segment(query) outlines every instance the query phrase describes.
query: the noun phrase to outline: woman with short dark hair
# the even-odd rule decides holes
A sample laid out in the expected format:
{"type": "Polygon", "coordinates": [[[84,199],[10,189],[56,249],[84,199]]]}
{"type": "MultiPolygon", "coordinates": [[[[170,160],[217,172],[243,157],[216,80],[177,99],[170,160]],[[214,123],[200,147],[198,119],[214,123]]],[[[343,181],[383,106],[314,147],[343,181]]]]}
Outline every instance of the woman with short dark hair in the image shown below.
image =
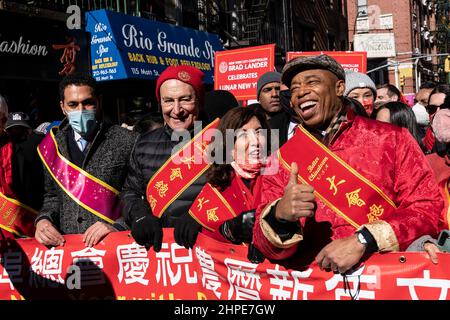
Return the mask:
{"type": "MultiPolygon", "coordinates": [[[[204,187],[188,212],[203,226],[203,233],[208,235],[217,240],[237,244],[251,242],[254,222],[256,192],[260,189],[258,185],[260,174],[265,165],[267,142],[270,133],[268,124],[263,113],[253,106],[234,108],[227,112],[221,120],[218,129],[221,133],[221,137],[217,139],[209,145],[209,151],[212,163],[206,174],[208,183],[204,187]]],[[[255,248],[249,245],[249,259],[255,261],[254,256],[251,252],[255,253],[255,248]]]]}

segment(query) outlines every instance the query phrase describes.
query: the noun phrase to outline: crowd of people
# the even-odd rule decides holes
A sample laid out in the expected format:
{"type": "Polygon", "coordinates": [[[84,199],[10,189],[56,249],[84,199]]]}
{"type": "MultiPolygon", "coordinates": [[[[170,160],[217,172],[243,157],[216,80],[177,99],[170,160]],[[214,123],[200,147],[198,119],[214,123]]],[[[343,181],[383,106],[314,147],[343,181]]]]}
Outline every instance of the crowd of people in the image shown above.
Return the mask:
{"type": "Polygon", "coordinates": [[[443,248],[437,240],[440,231],[449,229],[450,139],[450,85],[425,83],[416,94],[416,104],[410,108],[399,89],[389,83],[378,87],[367,74],[346,71],[331,56],[321,55],[297,58],[287,62],[281,73],[269,72],[258,78],[256,94],[258,102],[242,108],[230,92],[219,90],[205,93],[202,71],[190,66],[169,67],[157,78],[155,95],[160,106],[163,124],[150,115],[132,126],[111,124],[104,120],[95,81],[88,75],[78,74],[66,76],[60,83],[60,107],[65,117],[58,125],[32,130],[27,115],[20,112],[8,112],[7,102],[0,95],[0,144],[1,160],[0,191],[3,199],[21,210],[18,218],[2,230],[3,237],[31,236],[45,246],[64,246],[65,234],[82,234],[85,246],[93,247],[111,232],[130,230],[135,241],[150,250],[160,251],[165,228],[174,228],[174,239],[181,246],[192,249],[200,232],[220,242],[247,244],[249,261],[256,263],[269,259],[293,268],[305,267],[315,261],[322,269],[345,273],[376,252],[403,251],[427,251],[432,261],[438,263],[437,253],[443,248]],[[208,130],[214,130],[214,138],[208,137],[208,130]]]}

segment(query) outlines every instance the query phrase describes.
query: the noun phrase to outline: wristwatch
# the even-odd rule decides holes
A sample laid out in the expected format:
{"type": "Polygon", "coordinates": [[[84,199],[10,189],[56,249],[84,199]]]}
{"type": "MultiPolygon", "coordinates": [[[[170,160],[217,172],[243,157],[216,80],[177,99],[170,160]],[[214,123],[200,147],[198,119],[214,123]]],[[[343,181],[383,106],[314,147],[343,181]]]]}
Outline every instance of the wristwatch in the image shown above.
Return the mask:
{"type": "Polygon", "coordinates": [[[361,232],[357,232],[356,235],[357,233],[357,238],[359,242],[365,246],[367,246],[367,241],[361,232]]]}

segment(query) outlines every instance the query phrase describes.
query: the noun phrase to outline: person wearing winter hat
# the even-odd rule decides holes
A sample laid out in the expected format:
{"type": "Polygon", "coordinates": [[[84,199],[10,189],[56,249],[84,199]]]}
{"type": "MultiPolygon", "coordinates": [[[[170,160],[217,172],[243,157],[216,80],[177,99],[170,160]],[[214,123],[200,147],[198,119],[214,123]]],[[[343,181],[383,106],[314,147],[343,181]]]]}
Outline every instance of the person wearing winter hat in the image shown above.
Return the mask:
{"type": "Polygon", "coordinates": [[[267,259],[280,261],[285,265],[308,266],[315,260],[319,268],[343,274],[359,264],[362,260],[376,252],[404,250],[414,239],[428,233],[437,234],[439,215],[444,205],[431,169],[417,143],[406,129],[355,115],[354,110],[344,104],[342,98],[345,91],[345,74],[341,65],[332,57],[323,54],[314,56],[294,58],[283,67],[282,82],[291,88],[291,106],[301,119],[293,137],[268,159],[265,173],[275,166],[279,169],[271,175],[265,174],[261,176],[261,187],[252,238],[255,246],[267,259]],[[370,192],[365,196],[356,195],[356,201],[368,209],[361,210],[350,198],[350,193],[364,190],[370,192]],[[349,181],[358,173],[359,181],[349,181]],[[375,212],[375,207],[384,210],[375,212]],[[337,169],[338,159],[341,167],[337,169]],[[389,200],[381,207],[377,206],[389,200]],[[336,176],[331,171],[334,167],[336,176]]]}
{"type": "MultiPolygon", "coordinates": [[[[179,148],[177,153],[172,152],[180,145],[180,137],[184,137],[182,143],[190,142],[185,137],[194,138],[194,122],[199,119],[200,109],[204,101],[204,95],[203,72],[192,66],[170,66],[163,71],[156,82],[156,96],[162,111],[164,123],[162,127],[141,135],[137,140],[131,158],[128,174],[121,195],[123,206],[122,212],[125,220],[131,228],[131,234],[137,243],[148,248],[153,247],[156,252],[161,249],[163,233],[163,227],[175,227],[175,239],[178,244],[188,246],[195,241],[201,226],[188,214],[188,210],[207,180],[201,172],[194,178],[183,180],[186,175],[184,169],[178,161],[182,159],[189,160],[179,148]],[[171,190],[178,190],[178,193],[171,194],[171,190]],[[153,194],[156,189],[157,193],[153,194]]],[[[189,163],[189,171],[193,172],[198,166],[192,167],[189,163]]]]}
{"type": "Polygon", "coordinates": [[[280,96],[280,92],[281,74],[277,72],[266,72],[258,79],[257,84],[257,99],[267,119],[269,119],[281,111],[280,96]]]}
{"type": "Polygon", "coordinates": [[[345,82],[345,88],[344,96],[350,98],[354,99],[361,103],[369,117],[371,115],[374,108],[374,103],[376,95],[376,87],[374,83],[370,77],[363,73],[350,71],[346,71],[345,82]]]}

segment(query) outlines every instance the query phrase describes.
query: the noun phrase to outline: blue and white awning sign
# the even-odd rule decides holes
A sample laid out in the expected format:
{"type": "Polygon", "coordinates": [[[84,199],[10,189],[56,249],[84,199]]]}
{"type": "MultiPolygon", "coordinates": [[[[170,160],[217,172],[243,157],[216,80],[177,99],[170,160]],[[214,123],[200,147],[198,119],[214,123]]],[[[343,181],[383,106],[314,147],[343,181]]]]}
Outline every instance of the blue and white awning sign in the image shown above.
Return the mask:
{"type": "Polygon", "coordinates": [[[106,10],[97,10],[86,13],[86,31],[91,33],[91,52],[92,74],[97,81],[113,80],[131,78],[156,79],[165,68],[171,65],[189,65],[197,67],[205,73],[205,83],[213,83],[214,67],[214,52],[224,50],[218,35],[201,31],[123,14],[106,10]]]}

